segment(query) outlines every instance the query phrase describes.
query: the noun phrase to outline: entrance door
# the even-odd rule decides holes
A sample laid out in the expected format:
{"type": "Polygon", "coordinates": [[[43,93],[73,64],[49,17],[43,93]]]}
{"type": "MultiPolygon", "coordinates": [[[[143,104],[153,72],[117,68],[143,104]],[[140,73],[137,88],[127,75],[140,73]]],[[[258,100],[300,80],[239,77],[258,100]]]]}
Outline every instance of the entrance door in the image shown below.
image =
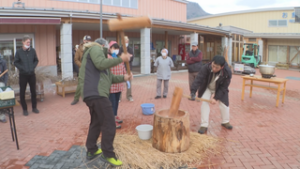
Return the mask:
{"type": "Polygon", "coordinates": [[[132,44],[129,45],[133,45],[134,57],[132,64],[134,66],[140,66],[141,64],[141,46],[139,41],[133,41],[132,44]]]}
{"type": "Polygon", "coordinates": [[[272,63],[275,64],[280,62],[281,63],[286,63],[287,61],[287,46],[269,46],[269,54],[268,59],[269,57],[269,61],[272,65],[272,63]]]}
{"type": "Polygon", "coordinates": [[[0,38],[0,52],[1,58],[5,60],[7,65],[7,67],[9,71],[10,72],[15,70],[15,66],[13,65],[14,59],[14,55],[15,51],[14,46],[14,40],[1,40],[0,38]]]}

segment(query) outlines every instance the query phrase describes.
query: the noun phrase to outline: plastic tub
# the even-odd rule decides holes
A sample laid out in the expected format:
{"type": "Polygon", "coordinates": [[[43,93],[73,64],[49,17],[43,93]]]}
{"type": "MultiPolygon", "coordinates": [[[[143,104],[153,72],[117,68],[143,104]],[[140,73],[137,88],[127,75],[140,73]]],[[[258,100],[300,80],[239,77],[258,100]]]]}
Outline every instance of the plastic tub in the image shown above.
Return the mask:
{"type": "Polygon", "coordinates": [[[154,114],[155,110],[155,105],[151,103],[143,103],[145,104],[141,104],[143,114],[146,115],[150,115],[154,114]]]}
{"type": "Polygon", "coordinates": [[[140,125],[136,127],[136,129],[138,133],[139,138],[142,140],[149,140],[152,136],[153,127],[152,125],[144,124],[145,125],[140,125]]]}

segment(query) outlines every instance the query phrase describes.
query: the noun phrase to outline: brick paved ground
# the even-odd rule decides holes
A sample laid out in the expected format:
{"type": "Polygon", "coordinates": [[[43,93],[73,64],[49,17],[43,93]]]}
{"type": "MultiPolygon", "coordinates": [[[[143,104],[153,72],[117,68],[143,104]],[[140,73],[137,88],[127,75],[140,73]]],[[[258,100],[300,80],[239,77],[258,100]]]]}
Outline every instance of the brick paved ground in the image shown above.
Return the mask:
{"type": "MultiPolygon", "coordinates": [[[[253,97],[249,98],[249,88],[246,88],[246,94],[245,101],[241,101],[241,79],[239,75],[234,75],[230,87],[230,102],[231,122],[234,127],[232,131],[228,131],[222,128],[220,124],[221,121],[218,106],[211,107],[210,122],[208,134],[226,139],[226,150],[223,155],[213,159],[212,163],[215,164],[212,168],[222,168],[255,169],[260,168],[264,169],[273,168],[300,168],[300,136],[299,132],[300,124],[300,86],[300,81],[294,80],[289,80],[287,84],[287,97],[284,105],[280,104],[279,108],[275,108],[276,96],[276,92],[263,89],[254,88],[253,97]]],[[[11,139],[9,124],[0,124],[0,169],[24,169],[29,167],[24,165],[37,155],[44,156],[49,156],[55,150],[67,151],[74,145],[84,145],[89,122],[89,116],[88,109],[82,101],[78,104],[72,107],[70,104],[73,99],[73,95],[69,94],[64,98],[51,94],[46,94],[44,102],[39,102],[38,107],[41,113],[37,114],[30,113],[27,117],[22,115],[21,107],[15,107],[15,114],[19,140],[20,150],[16,150],[16,145],[11,139]]],[[[155,92],[156,76],[139,77],[134,79],[133,86],[133,92],[134,102],[127,102],[124,94],[119,110],[119,115],[124,121],[122,128],[119,132],[133,131],[136,125],[143,123],[151,124],[153,116],[144,116],[141,111],[140,104],[148,102],[154,103],[157,109],[167,109],[171,101],[171,94],[175,86],[183,87],[186,94],[188,94],[188,90],[187,73],[177,73],[172,75],[170,83],[169,96],[167,99],[154,100],[155,92]]],[[[191,129],[197,132],[200,122],[200,109],[201,103],[188,101],[187,99],[182,99],[181,109],[187,110],[191,116],[191,129]]],[[[288,76],[295,77],[300,77],[300,71],[276,70],[276,75],[283,78],[288,76]]]]}

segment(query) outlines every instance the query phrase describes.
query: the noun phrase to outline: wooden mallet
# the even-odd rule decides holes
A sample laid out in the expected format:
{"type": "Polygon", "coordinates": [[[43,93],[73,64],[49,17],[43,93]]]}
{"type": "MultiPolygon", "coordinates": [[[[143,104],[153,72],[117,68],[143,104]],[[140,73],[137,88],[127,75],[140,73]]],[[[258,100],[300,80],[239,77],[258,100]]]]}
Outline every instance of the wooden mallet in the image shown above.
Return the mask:
{"type": "MultiPolygon", "coordinates": [[[[125,39],[124,30],[131,29],[135,29],[142,28],[151,27],[152,23],[151,19],[148,17],[144,17],[126,18],[122,18],[120,14],[117,14],[118,18],[119,19],[112,19],[108,21],[109,30],[112,31],[119,31],[121,38],[123,49],[123,51],[126,55],[127,53],[127,48],[125,43],[125,39]]],[[[126,63],[127,71],[128,75],[131,75],[130,66],[128,60],[126,63]]]]}

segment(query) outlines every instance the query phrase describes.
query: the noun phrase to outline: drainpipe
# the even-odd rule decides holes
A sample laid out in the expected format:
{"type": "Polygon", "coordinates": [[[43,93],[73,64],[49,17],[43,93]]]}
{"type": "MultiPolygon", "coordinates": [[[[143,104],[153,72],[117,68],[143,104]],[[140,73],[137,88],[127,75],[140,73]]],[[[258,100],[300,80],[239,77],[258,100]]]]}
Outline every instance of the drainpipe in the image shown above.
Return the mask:
{"type": "Polygon", "coordinates": [[[103,37],[102,34],[102,0],[100,0],[100,37],[102,38],[103,37]]]}

